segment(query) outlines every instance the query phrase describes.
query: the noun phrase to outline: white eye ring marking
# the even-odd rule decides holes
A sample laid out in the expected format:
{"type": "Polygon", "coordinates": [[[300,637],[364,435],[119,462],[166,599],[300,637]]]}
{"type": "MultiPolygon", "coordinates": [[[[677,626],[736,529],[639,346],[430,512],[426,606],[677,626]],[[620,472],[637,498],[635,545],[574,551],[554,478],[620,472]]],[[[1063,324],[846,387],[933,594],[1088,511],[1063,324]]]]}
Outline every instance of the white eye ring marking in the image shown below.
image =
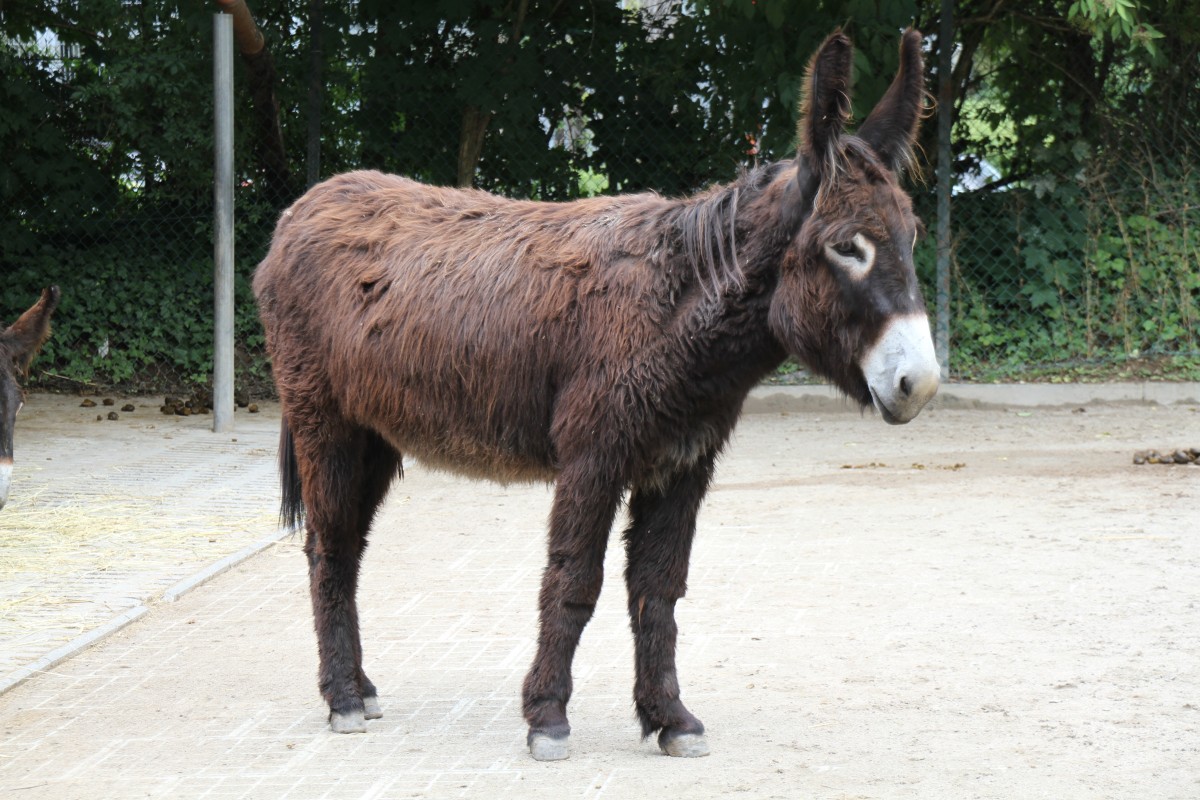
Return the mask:
{"type": "Polygon", "coordinates": [[[824,250],[827,259],[846,272],[853,280],[860,280],[866,276],[873,267],[876,251],[872,242],[864,234],[858,233],[848,243],[826,244],[824,250]]]}

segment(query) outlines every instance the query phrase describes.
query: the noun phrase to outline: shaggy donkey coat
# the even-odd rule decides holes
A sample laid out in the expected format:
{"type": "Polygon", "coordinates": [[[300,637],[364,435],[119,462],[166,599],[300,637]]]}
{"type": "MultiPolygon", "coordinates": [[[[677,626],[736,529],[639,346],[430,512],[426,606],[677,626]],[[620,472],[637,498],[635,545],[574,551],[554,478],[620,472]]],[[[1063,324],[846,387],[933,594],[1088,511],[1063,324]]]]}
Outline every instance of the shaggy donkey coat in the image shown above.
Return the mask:
{"type": "Polygon", "coordinates": [[[373,516],[408,453],[431,467],[498,481],[554,481],[536,658],[524,682],[523,703],[531,751],[540,760],[566,757],[572,657],[601,589],[603,555],[619,504],[628,491],[626,585],[636,652],[635,707],[645,735],[659,731],[659,746],[672,755],[704,755],[703,724],[683,706],[675,669],[675,604],[684,594],[697,511],[748,390],[791,353],[890,422],[908,422],[937,389],[937,368],[910,254],[918,223],[894,173],[908,158],[924,93],[919,33],[908,31],[901,43],[901,67],[892,86],[854,138],[842,132],[849,113],[850,44],[839,32],[827,39],[810,64],[799,155],[691,197],[671,200],[650,193],[555,203],[506,200],[483,192],[433,187],[378,172],[351,172],[318,184],[284,213],[254,283],[283,409],[281,445],[285,523],[305,523],[322,692],[336,731],[362,731],[381,711],[376,689],[363,671],[356,603],[357,568],[373,516]]]}

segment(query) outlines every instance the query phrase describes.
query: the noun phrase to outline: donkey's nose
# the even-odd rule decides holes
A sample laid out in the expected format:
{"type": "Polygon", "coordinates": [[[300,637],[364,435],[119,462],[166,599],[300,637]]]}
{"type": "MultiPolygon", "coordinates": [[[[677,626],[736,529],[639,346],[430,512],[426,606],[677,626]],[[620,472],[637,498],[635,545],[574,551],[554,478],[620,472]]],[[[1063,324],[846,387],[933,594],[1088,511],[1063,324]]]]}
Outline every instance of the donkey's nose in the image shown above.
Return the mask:
{"type": "Polygon", "coordinates": [[[907,417],[903,421],[913,418],[936,393],[940,383],[940,371],[935,358],[931,358],[919,366],[910,364],[910,370],[896,379],[896,392],[894,398],[893,415],[900,417],[907,417]]]}
{"type": "Polygon", "coordinates": [[[940,371],[936,360],[927,315],[915,314],[896,318],[887,325],[875,343],[865,354],[860,364],[877,408],[884,420],[892,424],[903,424],[916,417],[938,388],[940,371]]]}

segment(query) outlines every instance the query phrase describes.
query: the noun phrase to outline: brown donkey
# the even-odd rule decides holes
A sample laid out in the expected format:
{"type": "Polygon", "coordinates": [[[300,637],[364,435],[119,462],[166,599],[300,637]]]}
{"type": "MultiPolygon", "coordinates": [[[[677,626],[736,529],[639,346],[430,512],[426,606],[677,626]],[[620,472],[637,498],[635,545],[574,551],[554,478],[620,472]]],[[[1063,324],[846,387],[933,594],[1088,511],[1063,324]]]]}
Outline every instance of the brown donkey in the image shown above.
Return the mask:
{"type": "Polygon", "coordinates": [[[16,417],[24,403],[24,395],[21,383],[26,376],[32,360],[49,336],[51,319],[60,299],[60,290],[56,285],[43,289],[39,300],[6,329],[0,331],[0,510],[8,500],[13,465],[14,445],[14,429],[16,417]]]}
{"type": "Polygon", "coordinates": [[[790,353],[890,423],[909,422],[937,391],[938,370],[911,254],[919,224],[895,174],[909,159],[924,96],[920,34],[909,30],[902,39],[900,69],[885,96],[852,137],[843,131],[849,114],[850,42],[839,32],[826,39],[809,66],[799,154],[687,199],[668,199],[652,194],[596,198],[560,204],[506,200],[480,191],[438,188],[375,172],[345,173],[314,187],[283,214],[254,282],[283,411],[280,456],[285,524],[304,520],[319,662],[319,682],[335,732],[361,732],[381,711],[376,688],[363,671],[356,598],[359,563],[373,517],[408,453],[431,467],[499,481],[554,481],[537,653],[523,685],[530,751],[539,760],[566,758],[572,657],[601,589],[603,556],[616,511],[628,491],[625,576],[636,655],[635,706],[642,728],[670,755],[705,755],[704,726],[682,704],[675,666],[675,603],[683,596],[698,509],[748,391],[790,353]]]}

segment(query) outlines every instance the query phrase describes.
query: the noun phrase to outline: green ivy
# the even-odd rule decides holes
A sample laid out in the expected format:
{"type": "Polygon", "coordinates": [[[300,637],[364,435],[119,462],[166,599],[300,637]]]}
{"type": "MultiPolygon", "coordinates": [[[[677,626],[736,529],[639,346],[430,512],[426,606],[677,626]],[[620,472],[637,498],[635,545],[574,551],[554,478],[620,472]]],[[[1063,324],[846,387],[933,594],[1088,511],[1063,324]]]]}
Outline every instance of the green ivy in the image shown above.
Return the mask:
{"type": "MultiPolygon", "coordinates": [[[[1173,171],[1158,163],[1154,180],[1142,182],[1140,191],[1130,192],[1128,178],[1117,192],[1109,182],[1065,181],[955,198],[951,306],[951,373],[959,379],[990,379],[1036,372],[1057,366],[1065,375],[1080,365],[1104,362],[1116,365],[1145,356],[1154,356],[1159,367],[1176,365],[1187,374],[1200,350],[1200,256],[1195,235],[1200,228],[1200,209],[1193,198],[1200,192],[1200,180],[1188,169],[1173,171]]],[[[926,240],[915,254],[921,276],[931,285],[936,261],[933,242],[926,240]]]]}
{"type": "MultiPolygon", "coordinates": [[[[189,253],[173,248],[150,253],[138,248],[106,247],[39,253],[16,264],[0,289],[0,318],[10,319],[31,303],[43,286],[54,282],[62,289],[62,299],[54,318],[53,333],[36,362],[30,379],[35,386],[91,386],[130,391],[180,391],[210,383],[213,366],[213,267],[202,246],[189,253]]],[[[264,339],[249,284],[253,263],[240,263],[235,280],[235,349],[239,362],[239,383],[261,386],[269,380],[263,351],[264,339]]]]}

